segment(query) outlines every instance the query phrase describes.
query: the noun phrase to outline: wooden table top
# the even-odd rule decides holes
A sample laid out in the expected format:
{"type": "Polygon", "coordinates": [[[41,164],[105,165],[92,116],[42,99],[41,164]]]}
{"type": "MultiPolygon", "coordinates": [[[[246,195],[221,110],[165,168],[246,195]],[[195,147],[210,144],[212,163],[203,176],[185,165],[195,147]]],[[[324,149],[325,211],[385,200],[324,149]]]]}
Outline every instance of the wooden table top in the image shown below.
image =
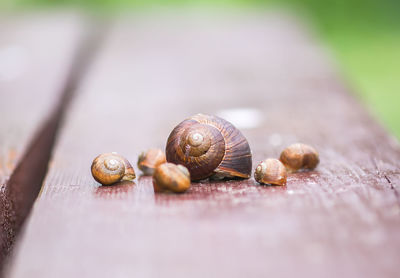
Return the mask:
{"type": "MultiPolygon", "coordinates": [[[[257,277],[275,276],[320,277],[398,277],[400,254],[400,201],[398,192],[400,157],[400,146],[365,110],[338,72],[327,51],[299,21],[285,14],[262,12],[216,14],[196,13],[149,14],[120,18],[112,23],[99,50],[85,53],[94,59],[80,80],[64,78],[65,83],[75,82],[72,102],[61,109],[65,117],[57,115],[57,121],[62,120],[44,182],[7,265],[7,277],[257,277]],[[319,150],[321,162],[315,171],[289,174],[287,186],[260,186],[253,179],[229,181],[205,181],[193,183],[188,192],[178,195],[154,193],[151,177],[139,177],[132,183],[102,187],[93,180],[90,171],[91,160],[100,153],[115,151],[125,156],[135,165],[140,152],[152,147],[164,148],[169,133],[182,120],[196,113],[219,115],[236,124],[249,141],[253,155],[253,169],[262,159],[276,157],[290,143],[301,142],[310,144],[319,150]]],[[[69,66],[73,56],[63,57],[79,45],[75,39],[82,28],[75,28],[73,32],[59,38],[59,45],[66,48],[50,47],[48,60],[57,67],[52,74],[78,70],[85,65],[69,66]]],[[[59,80],[58,87],[47,83],[49,93],[68,94],[59,80]]],[[[25,125],[17,122],[19,130],[26,132],[25,125]]],[[[42,75],[47,69],[38,69],[35,73],[42,75]]],[[[1,96],[2,105],[10,99],[1,96]]],[[[6,140],[7,134],[2,131],[1,140],[6,140]]],[[[7,87],[6,92],[12,92],[16,87],[7,87]]],[[[26,82],[26,86],[33,87],[35,83],[26,82]]],[[[27,113],[20,108],[16,113],[27,113]]],[[[53,28],[65,29],[55,24],[53,28]]]]}

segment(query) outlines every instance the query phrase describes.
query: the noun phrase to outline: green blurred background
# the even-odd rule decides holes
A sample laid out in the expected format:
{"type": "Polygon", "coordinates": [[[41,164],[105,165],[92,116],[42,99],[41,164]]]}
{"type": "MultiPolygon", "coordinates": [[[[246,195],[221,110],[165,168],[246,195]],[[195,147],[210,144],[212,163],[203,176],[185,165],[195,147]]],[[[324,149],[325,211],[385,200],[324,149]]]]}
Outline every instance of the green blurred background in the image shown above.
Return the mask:
{"type": "Polygon", "coordinates": [[[19,9],[26,8],[70,5],[79,6],[86,9],[110,13],[130,9],[149,9],[162,6],[199,6],[223,8],[265,8],[282,6],[298,13],[314,24],[322,39],[332,50],[337,59],[344,76],[350,85],[353,91],[357,93],[366,104],[399,139],[400,137],[400,111],[397,107],[400,101],[400,0],[339,0],[335,1],[313,0],[213,0],[146,0],[30,0],[1,0],[3,8],[19,9]]]}

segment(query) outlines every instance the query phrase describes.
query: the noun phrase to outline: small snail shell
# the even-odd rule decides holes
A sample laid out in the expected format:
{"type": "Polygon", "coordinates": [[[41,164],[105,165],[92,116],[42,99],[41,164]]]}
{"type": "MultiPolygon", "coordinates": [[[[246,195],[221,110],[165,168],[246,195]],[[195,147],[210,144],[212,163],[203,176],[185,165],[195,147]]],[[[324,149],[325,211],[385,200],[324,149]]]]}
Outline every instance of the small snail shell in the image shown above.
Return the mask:
{"type": "Polygon", "coordinates": [[[219,117],[200,114],[198,114],[185,120],[173,129],[168,139],[166,149],[166,157],[168,162],[184,165],[189,170],[192,180],[201,180],[212,176],[219,178],[232,178],[236,177],[243,178],[249,178],[251,174],[252,164],[252,154],[248,143],[246,139],[239,130],[227,121],[219,117]]]}
{"type": "Polygon", "coordinates": [[[289,146],[283,150],[280,156],[281,161],[286,167],[289,171],[294,172],[300,169],[308,169],[312,170],[318,165],[319,161],[319,155],[317,151],[312,147],[308,145],[300,143],[296,143],[289,146]]]}
{"type": "Polygon", "coordinates": [[[141,153],[138,159],[138,167],[143,173],[143,174],[148,176],[153,175],[154,171],[155,168],[159,165],[166,162],[166,158],[164,153],[162,150],[158,149],[149,149],[148,151],[141,153]]]}
{"type": "Polygon", "coordinates": [[[170,163],[164,163],[155,168],[153,176],[153,183],[155,192],[167,192],[169,191],[177,193],[181,193],[189,189],[190,185],[190,174],[187,168],[181,165],[177,165],[170,163]]]}
{"type": "Polygon", "coordinates": [[[133,168],[126,158],[121,156],[116,153],[105,153],[96,157],[93,161],[91,167],[91,171],[93,176],[95,180],[103,185],[110,185],[123,180],[132,180],[136,178],[135,173],[133,168]]]}
{"type": "Polygon", "coordinates": [[[270,158],[263,161],[258,165],[255,171],[254,176],[257,182],[261,183],[262,184],[285,185],[287,180],[287,174],[285,166],[279,160],[270,158]]]}

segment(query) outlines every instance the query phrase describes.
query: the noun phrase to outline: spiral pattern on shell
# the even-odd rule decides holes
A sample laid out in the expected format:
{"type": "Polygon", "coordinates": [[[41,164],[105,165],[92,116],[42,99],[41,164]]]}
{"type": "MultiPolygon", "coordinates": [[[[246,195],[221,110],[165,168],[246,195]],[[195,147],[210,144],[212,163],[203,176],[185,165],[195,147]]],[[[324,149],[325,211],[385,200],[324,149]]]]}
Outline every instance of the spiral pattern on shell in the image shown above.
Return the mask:
{"type": "Polygon", "coordinates": [[[135,173],[133,168],[129,162],[125,158],[121,156],[116,153],[107,153],[97,156],[93,161],[91,167],[91,171],[93,176],[95,180],[103,185],[109,185],[113,184],[122,180],[133,180],[135,177],[135,173]]]}
{"type": "Polygon", "coordinates": [[[260,183],[262,184],[285,185],[286,185],[287,178],[287,174],[286,169],[282,162],[277,159],[274,159],[270,158],[260,162],[260,163],[255,170],[254,175],[255,180],[260,183]]]}
{"type": "Polygon", "coordinates": [[[188,168],[191,176],[192,180],[201,180],[212,176],[219,178],[231,178],[235,177],[246,178],[250,178],[252,164],[251,151],[247,141],[240,131],[227,121],[219,117],[200,114],[198,114],[185,120],[173,129],[167,141],[166,153],[167,161],[177,164],[181,164],[188,168]]]}

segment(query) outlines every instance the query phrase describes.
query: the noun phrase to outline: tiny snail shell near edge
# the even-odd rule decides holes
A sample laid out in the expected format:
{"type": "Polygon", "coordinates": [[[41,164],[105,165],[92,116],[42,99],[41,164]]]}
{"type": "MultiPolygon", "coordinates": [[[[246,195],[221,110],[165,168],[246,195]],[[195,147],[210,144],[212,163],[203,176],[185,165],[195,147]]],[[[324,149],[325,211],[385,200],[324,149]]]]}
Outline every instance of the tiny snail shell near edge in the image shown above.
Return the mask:
{"type": "Polygon", "coordinates": [[[259,183],[262,184],[282,185],[286,185],[287,177],[287,172],[285,167],[282,162],[277,159],[269,158],[259,163],[259,164],[255,170],[254,175],[255,180],[259,183]]]}
{"type": "Polygon", "coordinates": [[[197,114],[185,120],[176,126],[169,136],[166,147],[166,157],[168,162],[184,165],[189,170],[192,180],[195,181],[213,177],[220,179],[225,178],[248,178],[251,176],[252,164],[252,154],[248,142],[241,132],[229,122],[219,117],[201,114],[197,114]]]}
{"type": "Polygon", "coordinates": [[[114,152],[112,153],[107,153],[101,154],[94,159],[91,166],[91,171],[92,175],[95,180],[103,185],[111,185],[120,181],[125,181],[123,180],[131,181],[136,178],[135,172],[133,168],[127,159],[118,154],[114,152]]]}

